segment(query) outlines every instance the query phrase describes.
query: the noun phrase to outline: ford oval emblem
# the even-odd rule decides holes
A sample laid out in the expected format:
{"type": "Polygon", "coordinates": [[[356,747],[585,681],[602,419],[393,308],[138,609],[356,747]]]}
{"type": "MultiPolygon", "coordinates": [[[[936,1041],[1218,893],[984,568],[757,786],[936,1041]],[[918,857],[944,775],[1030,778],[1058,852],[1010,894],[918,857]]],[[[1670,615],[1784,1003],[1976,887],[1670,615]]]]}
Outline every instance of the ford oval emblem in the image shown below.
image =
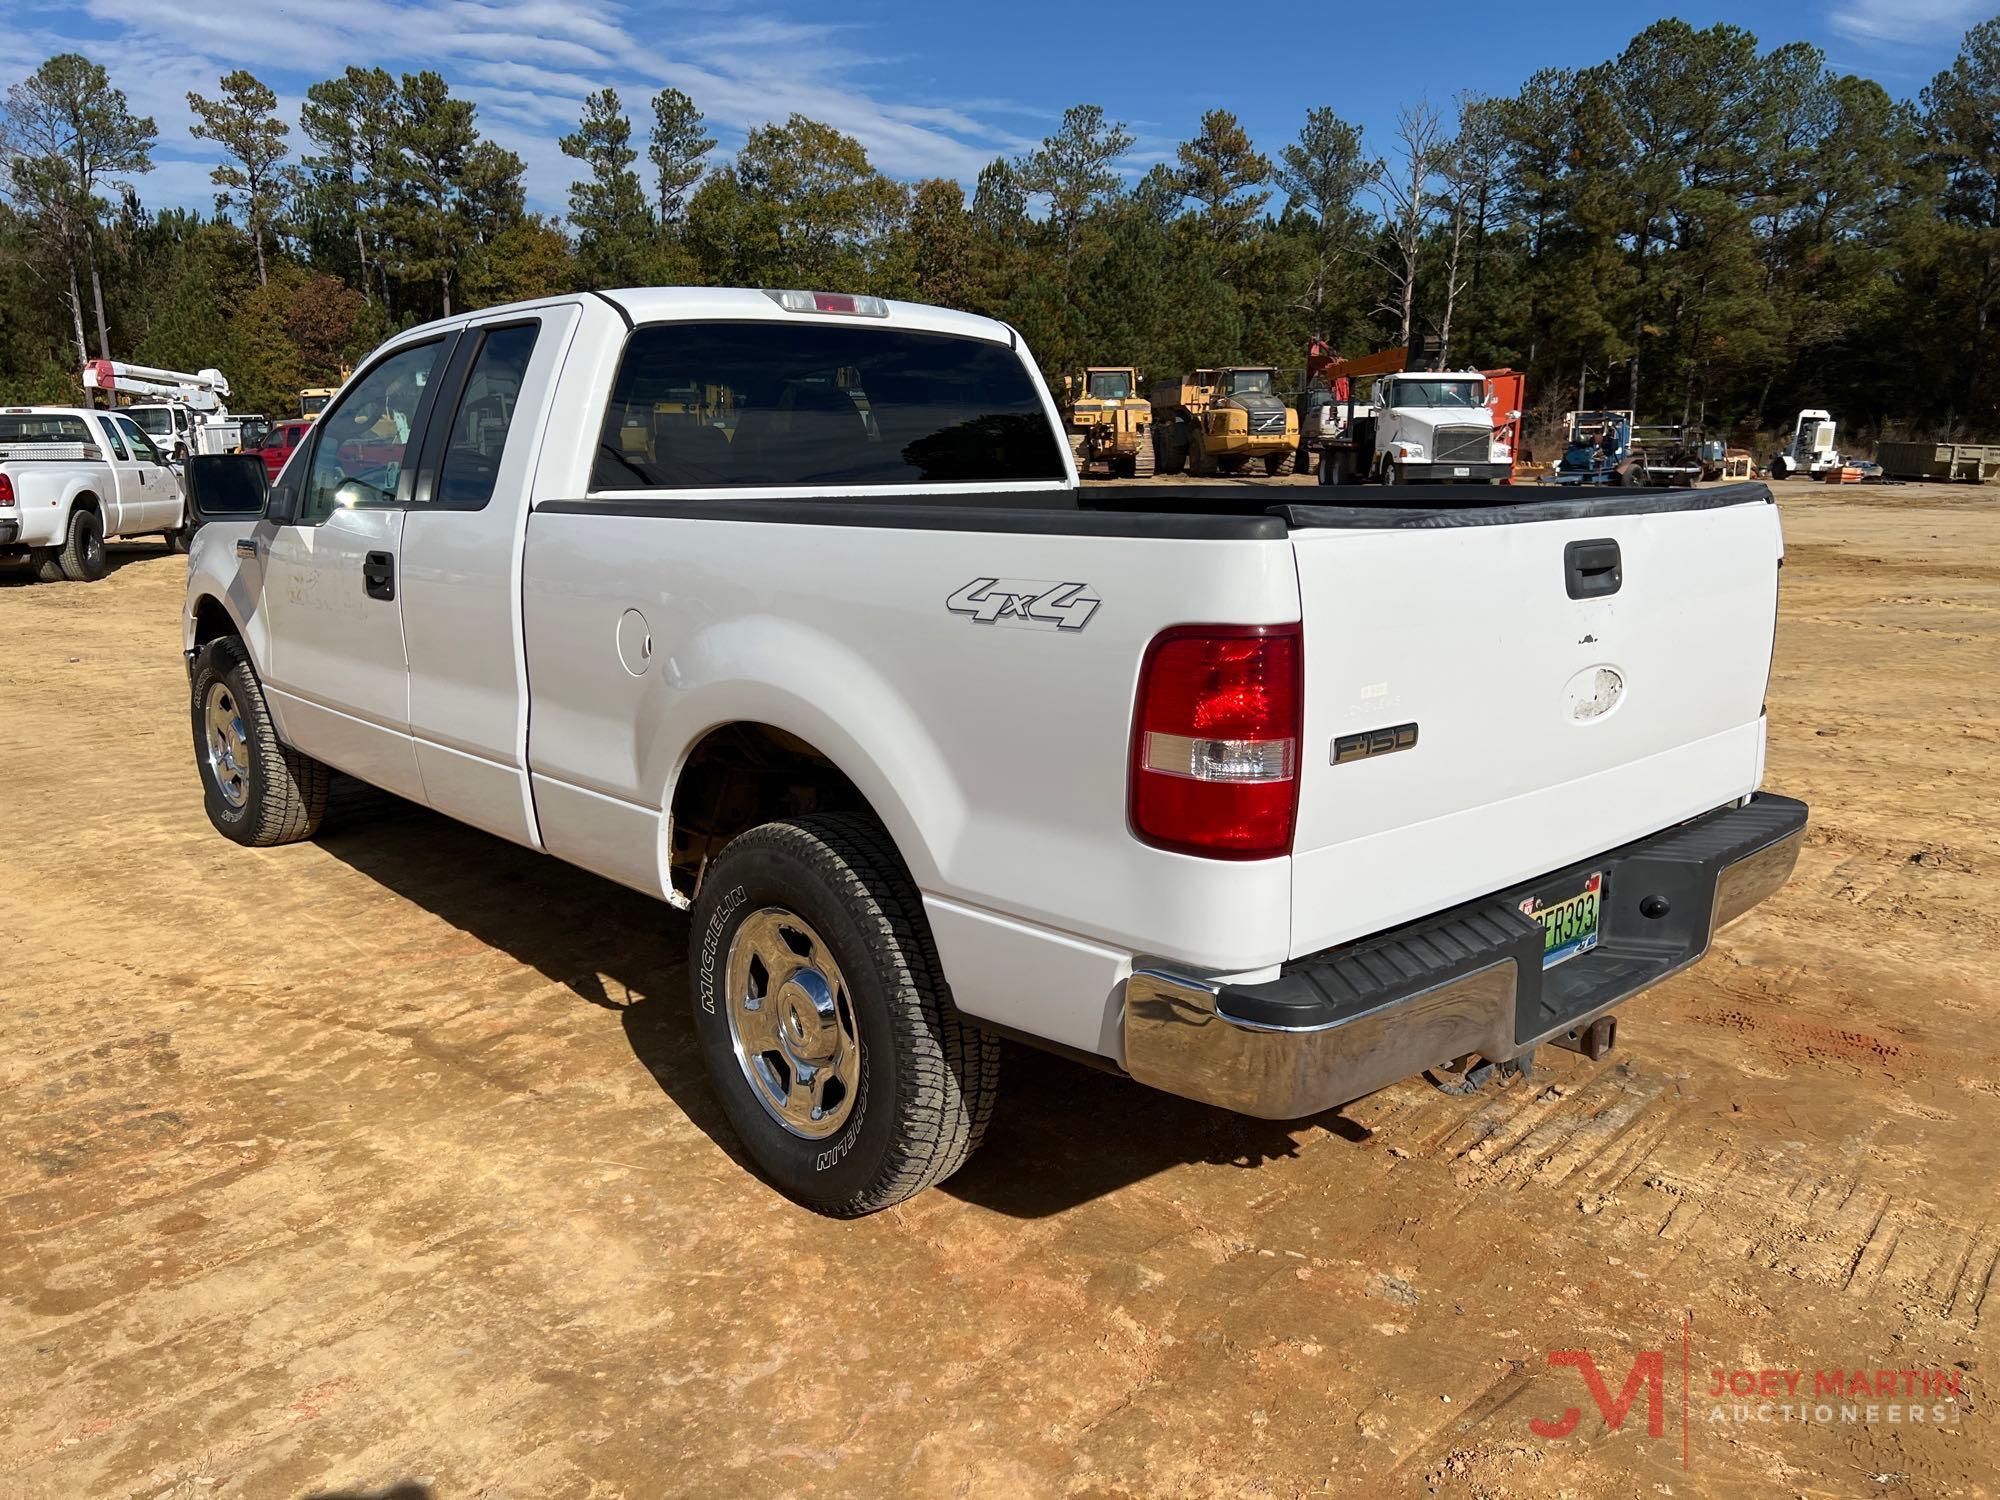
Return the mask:
{"type": "Polygon", "coordinates": [[[1622,673],[1613,666],[1602,664],[1585,668],[1570,679],[1565,690],[1565,702],[1569,716],[1576,722],[1587,723],[1603,719],[1622,701],[1625,685],[1622,673]]]}

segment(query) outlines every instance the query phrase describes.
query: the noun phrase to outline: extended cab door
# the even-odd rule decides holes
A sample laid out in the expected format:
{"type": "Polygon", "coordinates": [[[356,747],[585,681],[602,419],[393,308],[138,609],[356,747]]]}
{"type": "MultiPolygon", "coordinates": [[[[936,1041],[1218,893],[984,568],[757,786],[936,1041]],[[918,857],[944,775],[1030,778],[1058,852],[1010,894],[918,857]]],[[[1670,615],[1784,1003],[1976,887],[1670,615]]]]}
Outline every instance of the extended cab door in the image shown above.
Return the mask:
{"type": "Polygon", "coordinates": [[[249,542],[265,550],[261,602],[270,643],[261,674],[282,733],[296,747],[362,779],[415,800],[423,800],[423,785],[409,736],[408,675],[398,589],[399,554],[414,477],[412,461],[452,336],[434,334],[395,346],[350,383],[309,434],[310,449],[294,457],[273,495],[272,513],[249,542]]]}
{"type": "Polygon", "coordinates": [[[527,708],[518,560],[552,386],[580,314],[574,304],[548,306],[469,324],[442,376],[420,459],[403,537],[401,580],[403,623],[410,667],[410,715],[418,765],[432,806],[516,842],[538,844],[526,769],[527,708]]]}

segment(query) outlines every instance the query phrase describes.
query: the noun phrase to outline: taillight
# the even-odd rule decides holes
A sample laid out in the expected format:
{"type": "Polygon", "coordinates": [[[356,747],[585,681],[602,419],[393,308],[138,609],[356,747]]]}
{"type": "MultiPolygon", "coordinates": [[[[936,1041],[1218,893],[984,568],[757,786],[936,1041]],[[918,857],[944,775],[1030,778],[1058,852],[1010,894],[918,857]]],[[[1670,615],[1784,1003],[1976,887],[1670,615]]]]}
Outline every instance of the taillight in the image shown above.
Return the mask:
{"type": "Polygon", "coordinates": [[[0,506],[13,506],[16,502],[16,498],[13,483],[10,476],[4,473],[0,473],[0,506]]]}
{"type": "Polygon", "coordinates": [[[1299,623],[1273,626],[1179,626],[1163,632],[1150,644],[1140,672],[1132,756],[1130,816],[1135,835],[1152,845],[1210,857],[1250,859],[1289,853],[1296,811],[1302,704],[1302,637],[1299,623]]]}

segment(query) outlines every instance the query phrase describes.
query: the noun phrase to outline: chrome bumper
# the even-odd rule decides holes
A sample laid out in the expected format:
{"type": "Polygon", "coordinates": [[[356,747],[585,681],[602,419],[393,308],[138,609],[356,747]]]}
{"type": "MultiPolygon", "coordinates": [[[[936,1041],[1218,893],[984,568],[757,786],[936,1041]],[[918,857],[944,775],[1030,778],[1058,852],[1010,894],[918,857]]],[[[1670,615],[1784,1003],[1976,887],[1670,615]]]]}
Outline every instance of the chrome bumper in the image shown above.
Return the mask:
{"type": "Polygon", "coordinates": [[[1761,795],[1547,877],[1400,929],[1288,964],[1277,981],[1253,986],[1230,985],[1156,965],[1138,967],[1125,986],[1123,1021],[1126,1071],[1142,1083],[1250,1116],[1297,1119],[1358,1098],[1414,1073],[1473,1053],[1503,1061],[1580,1027],[1702,957],[1714,933],[1782,887],[1796,863],[1805,827],[1806,806],[1790,799],[1761,795]],[[1519,911],[1522,896],[1595,871],[1606,874],[1606,896],[1597,948],[1545,973],[1541,967],[1542,929],[1519,911]]]}

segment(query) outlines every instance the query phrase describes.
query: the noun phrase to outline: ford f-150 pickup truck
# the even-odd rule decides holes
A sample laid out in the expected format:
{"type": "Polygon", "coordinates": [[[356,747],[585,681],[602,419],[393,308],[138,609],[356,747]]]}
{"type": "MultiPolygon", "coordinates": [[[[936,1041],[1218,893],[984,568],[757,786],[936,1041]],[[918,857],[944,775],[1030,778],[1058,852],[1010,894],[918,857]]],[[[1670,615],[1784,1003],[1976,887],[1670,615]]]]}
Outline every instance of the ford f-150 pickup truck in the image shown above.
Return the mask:
{"type": "Polygon", "coordinates": [[[159,533],[176,549],[186,541],[182,484],[150,439],[126,413],[61,407],[0,407],[0,557],[26,557],[42,581],[95,581],[106,572],[105,539],[159,533]]]}
{"type": "Polygon", "coordinates": [[[986,318],[866,297],[791,291],[652,289],[571,296],[486,310],[403,332],[360,367],[269,487],[255,455],[190,460],[197,520],[185,614],[193,746],[213,825],[250,846],[311,837],[334,769],[687,908],[693,1040],[752,1159],[785,1193],[822,1212],[854,1215],[897,1202],[958,1168],[989,1123],[1003,1037],[1055,1048],[1184,1096],[1267,1118],[1305,1118],[1429,1068],[1474,1077],[1555,1041],[1594,1053],[1614,1005],[1699,959],[1715,931],[1783,884],[1798,853],[1805,807],[1759,791],[1781,548],[1778,513],[1764,487],[1509,497],[1457,487],[1282,492],[1238,486],[1078,486],[1057,408],[1015,332],[986,318]]]}

